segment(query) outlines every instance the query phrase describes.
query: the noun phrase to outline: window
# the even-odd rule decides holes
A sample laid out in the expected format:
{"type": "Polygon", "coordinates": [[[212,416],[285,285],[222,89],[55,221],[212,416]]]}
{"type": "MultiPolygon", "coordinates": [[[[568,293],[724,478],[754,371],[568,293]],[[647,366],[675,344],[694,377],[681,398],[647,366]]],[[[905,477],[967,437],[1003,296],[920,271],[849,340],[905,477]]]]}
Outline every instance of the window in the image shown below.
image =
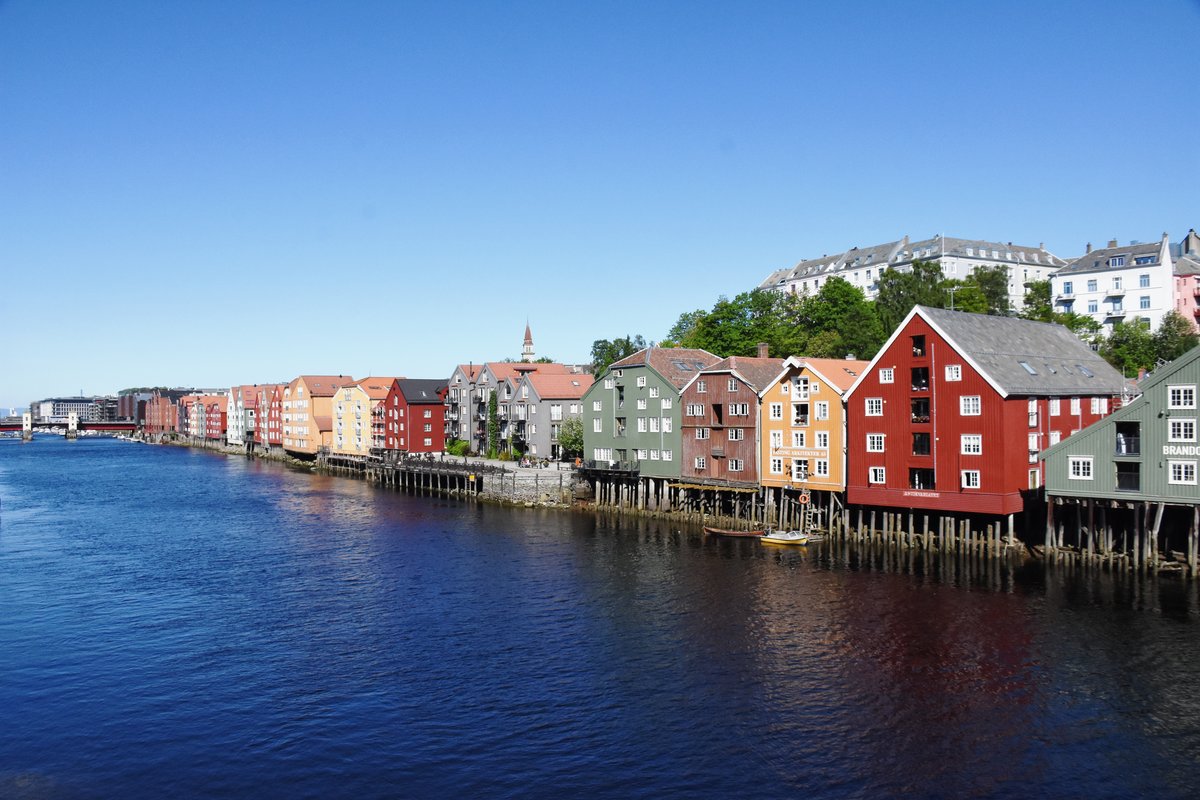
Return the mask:
{"type": "Polygon", "coordinates": [[[783,446],[783,436],[782,431],[775,430],[770,432],[770,446],[773,450],[777,450],[783,446]]]}
{"type": "Polygon", "coordinates": [[[976,489],[980,488],[980,471],[976,470],[963,470],[961,473],[961,486],[965,489],[976,489]]]}
{"type": "Polygon", "coordinates": [[[829,477],[829,463],[828,459],[816,459],[814,462],[814,475],[820,477],[829,477]]]}
{"type": "Polygon", "coordinates": [[[1063,286],[1062,293],[1065,295],[1069,295],[1073,294],[1073,281],[1064,281],[1063,286]]]}
{"type": "Polygon", "coordinates": [[[1169,484],[1197,485],[1196,461],[1180,461],[1172,460],[1168,462],[1169,466],[1169,484]]]}
{"type": "Polygon", "coordinates": [[[809,475],[808,463],[807,459],[799,459],[797,458],[792,460],[792,477],[794,480],[801,481],[807,480],[809,475]]]}
{"type": "Polygon", "coordinates": [[[727,388],[729,392],[734,392],[738,391],[738,381],[734,378],[728,379],[727,388]]]}
{"type": "Polygon", "coordinates": [[[729,441],[742,441],[744,438],[744,429],[740,428],[732,427],[727,430],[727,436],[729,441]]]}
{"type": "Polygon", "coordinates": [[[649,419],[650,433],[659,432],[660,428],[660,417],[652,417],[649,419]]]}
{"type": "Polygon", "coordinates": [[[1077,397],[1073,397],[1070,401],[1070,413],[1073,415],[1079,415],[1081,412],[1081,399],[1077,397]]]}
{"type": "Polygon", "coordinates": [[[1195,385],[1175,385],[1173,386],[1168,386],[1168,408],[1173,409],[1196,409],[1195,385]]]}
{"type": "Polygon", "coordinates": [[[1139,299],[1139,308],[1144,310],[1145,309],[1150,309],[1151,305],[1150,298],[1149,296],[1141,296],[1139,299]]]}
{"type": "Polygon", "coordinates": [[[706,469],[706,458],[703,456],[696,456],[694,462],[694,468],[697,470],[702,470],[706,469]]]}
{"type": "Polygon", "coordinates": [[[739,472],[743,471],[744,465],[744,459],[729,459],[729,472],[739,472]]]}
{"type": "Polygon", "coordinates": [[[869,467],[868,481],[872,484],[884,484],[886,481],[886,473],[884,467],[869,467]]]}
{"type": "Polygon", "coordinates": [[[646,398],[637,398],[637,410],[646,410],[648,402],[646,398]]]}
{"type": "Polygon", "coordinates": [[[646,376],[638,376],[635,382],[637,387],[641,388],[646,386],[646,376]]]}
{"type": "Polygon", "coordinates": [[[960,396],[960,415],[967,416],[977,416],[981,415],[981,400],[980,396],[960,396]]]}
{"type": "Polygon", "coordinates": [[[961,365],[946,365],[945,370],[945,381],[961,381],[961,365]]]}
{"type": "Polygon", "coordinates": [[[673,450],[665,449],[661,451],[661,459],[664,461],[672,461],[673,457],[673,450]]]}
{"type": "MultiPolygon", "coordinates": [[[[1125,265],[1126,260],[1125,256],[1115,256],[1109,259],[1109,267],[1120,267],[1125,265]]],[[[1113,277],[1113,288],[1117,289],[1121,288],[1121,277],[1113,277]]]]}
{"type": "Polygon", "coordinates": [[[659,451],[655,449],[651,449],[649,452],[649,460],[654,461],[660,460],[660,455],[659,451]]]}
{"type": "Polygon", "coordinates": [[[695,438],[698,440],[706,440],[710,438],[710,429],[701,427],[695,429],[695,438]]]}
{"type": "Polygon", "coordinates": [[[783,459],[779,457],[771,457],[769,464],[769,471],[771,474],[780,475],[783,473],[783,459]]]}
{"type": "Polygon", "coordinates": [[[792,442],[792,447],[797,448],[802,448],[806,447],[806,431],[793,431],[792,442]]]}
{"type": "Polygon", "coordinates": [[[1098,291],[1098,279],[1090,279],[1087,283],[1087,291],[1092,292],[1098,291]]]}
{"type": "Polygon", "coordinates": [[[815,448],[827,450],[829,449],[829,433],[825,431],[818,431],[815,435],[815,448]]]}
{"type": "Polygon", "coordinates": [[[645,417],[637,417],[637,430],[639,433],[643,433],[647,432],[647,422],[645,417]]]}
{"type": "Polygon", "coordinates": [[[1106,415],[1108,412],[1108,399],[1104,397],[1093,397],[1091,400],[1091,413],[1098,415],[1106,415]]]}
{"type": "Polygon", "coordinates": [[[602,418],[593,418],[593,431],[597,433],[602,432],[602,418]]]}
{"type": "Polygon", "coordinates": [[[1060,398],[1051,398],[1049,401],[1049,413],[1052,417],[1061,415],[1061,402],[1060,398]]]}
{"type": "Polygon", "coordinates": [[[691,417],[703,417],[705,408],[704,404],[687,404],[685,410],[685,415],[691,417]]]}
{"type": "Polygon", "coordinates": [[[648,451],[644,449],[637,449],[636,453],[638,460],[643,461],[648,460],[648,451]]]}
{"type": "MultiPolygon", "coordinates": [[[[662,410],[670,410],[672,407],[672,398],[662,398],[660,405],[662,410]]],[[[656,396],[656,390],[652,390],[652,396],[656,396]]]]}
{"type": "Polygon", "coordinates": [[[880,368],[879,373],[879,382],[882,384],[890,384],[894,382],[894,368],[880,368]]]}
{"type": "Polygon", "coordinates": [[[612,448],[595,448],[593,452],[594,460],[599,461],[612,461],[612,448]]]}
{"type": "Polygon", "coordinates": [[[748,416],[748,403],[729,403],[729,412],[730,416],[748,416]]]}
{"type": "Polygon", "coordinates": [[[1194,419],[1171,419],[1169,422],[1169,442],[1192,442],[1196,441],[1196,428],[1194,419]]]}
{"type": "Polygon", "coordinates": [[[602,411],[603,406],[601,400],[593,400],[593,411],[597,412],[602,411]]]}
{"type": "Polygon", "coordinates": [[[1093,461],[1092,457],[1070,457],[1068,465],[1068,475],[1071,480],[1093,480],[1093,461]]]}
{"type": "Polygon", "coordinates": [[[883,416],[883,398],[867,398],[865,402],[865,412],[866,416],[883,416]]]}
{"type": "Polygon", "coordinates": [[[866,451],[871,452],[880,453],[885,452],[885,434],[878,433],[874,434],[867,434],[867,440],[866,451]]]}
{"type": "Polygon", "coordinates": [[[615,383],[612,377],[604,380],[604,389],[610,389],[614,388],[615,383]]]}
{"type": "Polygon", "coordinates": [[[706,380],[697,380],[696,385],[696,391],[699,393],[706,393],[706,380]]]}
{"type": "Polygon", "coordinates": [[[432,426],[430,423],[426,423],[423,428],[423,432],[432,432],[432,426]]]}
{"type": "Polygon", "coordinates": [[[962,434],[960,442],[960,453],[966,455],[980,455],[982,452],[982,435],[978,434],[962,434]]]}
{"type": "Polygon", "coordinates": [[[783,420],[783,403],[771,403],[769,407],[769,415],[771,420],[783,420]]]}
{"type": "Polygon", "coordinates": [[[668,433],[672,432],[672,419],[668,417],[661,418],[662,432],[664,433],[668,433]]]}
{"type": "MultiPolygon", "coordinates": [[[[648,392],[649,398],[658,398],[660,393],[659,387],[650,387],[648,392]]],[[[668,403],[670,400],[664,400],[663,403],[668,403]]]]}
{"type": "Polygon", "coordinates": [[[1087,304],[1087,309],[1088,313],[1098,313],[1098,300],[1089,300],[1087,304]]]}

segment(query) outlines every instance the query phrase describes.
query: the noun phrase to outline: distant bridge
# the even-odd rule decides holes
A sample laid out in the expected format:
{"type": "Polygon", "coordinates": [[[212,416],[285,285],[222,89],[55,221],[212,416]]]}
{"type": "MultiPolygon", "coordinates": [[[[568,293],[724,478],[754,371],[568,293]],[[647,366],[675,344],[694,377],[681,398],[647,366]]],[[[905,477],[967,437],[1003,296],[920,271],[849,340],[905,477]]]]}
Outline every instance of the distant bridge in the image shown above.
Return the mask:
{"type": "MultiPolygon", "coordinates": [[[[79,421],[76,426],[78,431],[115,432],[133,432],[138,428],[138,424],[131,421],[102,422],[94,421],[79,421]]],[[[42,422],[34,424],[34,430],[51,428],[65,431],[68,427],[68,422],[42,422]]],[[[22,425],[19,420],[15,422],[0,421],[0,432],[18,432],[22,430],[22,425]]]]}

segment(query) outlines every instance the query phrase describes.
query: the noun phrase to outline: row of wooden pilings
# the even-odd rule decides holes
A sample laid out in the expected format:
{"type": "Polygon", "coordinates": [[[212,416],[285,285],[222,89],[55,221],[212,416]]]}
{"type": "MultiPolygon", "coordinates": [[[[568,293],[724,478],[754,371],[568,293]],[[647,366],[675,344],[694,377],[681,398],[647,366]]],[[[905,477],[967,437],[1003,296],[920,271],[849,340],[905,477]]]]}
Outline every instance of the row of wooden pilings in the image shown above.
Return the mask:
{"type": "Polygon", "coordinates": [[[1200,505],[1176,506],[1160,502],[1128,502],[1082,498],[1053,498],[1046,506],[1045,546],[1034,550],[1049,561],[1087,569],[1130,570],[1140,572],[1179,572],[1191,577],[1200,576],[1200,505]],[[1172,543],[1180,544],[1182,539],[1183,552],[1171,550],[1172,543]]]}

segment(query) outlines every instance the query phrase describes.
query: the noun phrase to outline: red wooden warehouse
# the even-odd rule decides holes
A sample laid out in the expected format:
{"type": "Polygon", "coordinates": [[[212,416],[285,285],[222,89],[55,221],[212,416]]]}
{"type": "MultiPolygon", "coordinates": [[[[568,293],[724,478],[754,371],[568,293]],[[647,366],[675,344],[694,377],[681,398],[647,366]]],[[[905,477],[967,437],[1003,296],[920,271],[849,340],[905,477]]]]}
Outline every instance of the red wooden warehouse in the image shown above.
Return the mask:
{"type": "Polygon", "coordinates": [[[1041,486],[1041,475],[1036,453],[1112,411],[1125,385],[1121,375],[1063,326],[915,306],[848,392],[848,501],[855,505],[899,509],[908,508],[1007,516],[1023,511],[1025,495],[1041,486]]]}
{"type": "Polygon", "coordinates": [[[447,382],[443,379],[416,379],[402,378],[393,381],[391,388],[382,405],[383,437],[383,446],[385,450],[398,453],[441,453],[446,447],[445,409],[444,402],[447,390],[447,382]]]}

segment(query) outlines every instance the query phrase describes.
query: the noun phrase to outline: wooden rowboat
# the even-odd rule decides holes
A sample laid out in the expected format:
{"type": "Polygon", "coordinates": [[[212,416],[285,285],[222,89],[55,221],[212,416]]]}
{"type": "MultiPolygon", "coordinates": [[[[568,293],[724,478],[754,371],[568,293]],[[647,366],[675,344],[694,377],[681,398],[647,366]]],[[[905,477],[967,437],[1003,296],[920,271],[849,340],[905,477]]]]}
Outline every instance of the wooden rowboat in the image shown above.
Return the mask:
{"type": "Polygon", "coordinates": [[[806,545],[811,541],[810,536],[800,531],[771,531],[763,536],[760,541],[767,543],[785,545],[806,545]]]}
{"type": "Polygon", "coordinates": [[[740,530],[726,529],[704,526],[705,533],[716,536],[729,537],[740,537],[744,538],[749,537],[762,537],[766,531],[762,530],[752,530],[748,531],[740,530]]]}

